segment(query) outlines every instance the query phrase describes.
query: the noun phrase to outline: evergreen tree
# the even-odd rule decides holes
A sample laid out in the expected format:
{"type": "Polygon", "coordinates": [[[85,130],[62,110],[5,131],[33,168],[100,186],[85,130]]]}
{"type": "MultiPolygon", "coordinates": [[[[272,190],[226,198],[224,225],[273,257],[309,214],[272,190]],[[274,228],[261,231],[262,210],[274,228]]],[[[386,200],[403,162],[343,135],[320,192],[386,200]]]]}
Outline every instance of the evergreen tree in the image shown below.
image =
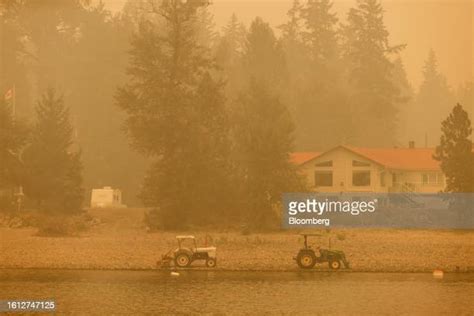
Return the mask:
{"type": "MultiPolygon", "coordinates": [[[[84,186],[89,189],[105,186],[113,186],[123,190],[125,203],[135,205],[139,203],[136,197],[147,164],[145,160],[130,149],[126,138],[119,137],[123,115],[115,107],[114,93],[117,87],[125,82],[126,76],[123,70],[127,63],[129,44],[132,28],[128,20],[122,15],[113,16],[105,7],[103,3],[93,4],[89,1],[68,0],[62,1],[46,1],[39,6],[37,1],[22,1],[19,18],[27,45],[31,73],[32,85],[40,91],[49,86],[58,87],[67,92],[69,106],[77,134],[77,142],[81,145],[84,165],[84,186]],[[123,173],[124,168],[129,172],[123,173]]],[[[19,90],[18,95],[25,94],[19,90]]]]}
{"type": "Polygon", "coordinates": [[[223,29],[222,35],[219,39],[219,42],[217,46],[216,59],[218,64],[224,71],[228,73],[228,77],[231,77],[232,72],[241,67],[241,58],[245,48],[246,36],[246,30],[244,25],[240,22],[234,13],[227,24],[223,29]]]}
{"type": "Polygon", "coordinates": [[[280,94],[283,102],[287,104],[292,115],[299,123],[295,132],[297,141],[301,139],[301,131],[307,128],[300,119],[302,117],[299,115],[306,104],[307,98],[306,93],[311,69],[307,66],[310,62],[310,56],[308,48],[303,41],[302,35],[303,29],[303,20],[301,16],[301,11],[303,7],[299,0],[294,0],[292,6],[287,13],[287,22],[279,26],[282,35],[280,40],[287,68],[286,89],[283,89],[280,94]]]}
{"type": "MultiPolygon", "coordinates": [[[[338,21],[336,14],[332,12],[332,2],[328,0],[309,0],[305,7],[302,10],[301,14],[304,19],[305,29],[303,36],[305,42],[310,47],[311,51],[312,60],[321,67],[338,58],[339,57],[336,25],[338,21]]],[[[324,73],[323,72],[322,77],[328,73],[324,73]]]]}
{"type": "Polygon", "coordinates": [[[435,52],[431,50],[425,63],[423,69],[423,79],[417,97],[417,117],[424,117],[423,122],[418,124],[418,134],[422,137],[427,139],[428,145],[433,146],[435,140],[440,137],[439,122],[448,115],[450,110],[448,105],[454,103],[454,99],[453,94],[448,85],[445,76],[439,72],[435,52]],[[430,112],[429,116],[423,115],[430,112]]]}
{"type": "Polygon", "coordinates": [[[123,190],[125,203],[133,205],[138,204],[136,196],[146,165],[144,159],[130,149],[126,138],[116,136],[121,134],[122,113],[115,108],[114,92],[117,86],[123,84],[126,77],[123,70],[126,66],[132,28],[128,20],[122,15],[113,16],[105,8],[104,4],[89,1],[69,0],[59,1],[13,0],[9,2],[7,17],[9,28],[5,33],[5,38],[9,48],[15,48],[16,53],[10,56],[11,49],[0,50],[0,55],[5,52],[5,59],[0,57],[0,91],[4,91],[16,84],[16,112],[22,115],[34,116],[31,99],[36,98],[31,92],[42,91],[49,86],[58,87],[67,92],[69,106],[77,134],[77,141],[83,149],[84,173],[84,186],[88,189],[105,186],[114,186],[123,190]],[[27,66],[28,79],[19,76],[27,66]],[[17,39],[17,46],[10,44],[10,39],[17,39]],[[3,72],[1,64],[5,60],[5,72],[3,72]],[[10,26],[15,26],[13,31],[10,26]]]}
{"type": "Polygon", "coordinates": [[[214,17],[209,11],[207,6],[202,6],[197,10],[196,17],[196,25],[197,43],[202,46],[208,48],[212,49],[214,52],[216,44],[218,35],[215,29],[214,17]]]}
{"type": "Polygon", "coordinates": [[[456,97],[460,104],[462,104],[469,116],[470,117],[474,117],[474,81],[469,81],[471,82],[466,82],[458,87],[456,97]]]}
{"type": "Polygon", "coordinates": [[[244,25],[240,22],[234,13],[231,18],[222,31],[222,35],[218,40],[216,51],[216,59],[217,65],[221,68],[223,77],[227,83],[226,88],[226,95],[233,100],[238,94],[244,84],[244,78],[242,66],[242,56],[245,48],[246,38],[246,30],[244,25]]]}
{"type": "Polygon", "coordinates": [[[338,20],[332,9],[332,2],[325,0],[312,0],[303,5],[298,1],[294,1],[292,7],[288,12],[288,22],[280,27],[284,33],[281,40],[286,60],[287,74],[286,88],[281,93],[284,102],[290,106],[290,110],[293,116],[298,123],[296,131],[296,145],[299,150],[319,150],[340,144],[347,140],[347,136],[352,134],[350,115],[346,98],[345,86],[343,80],[343,69],[340,58],[340,50],[338,44],[337,24],[338,20]],[[315,137],[315,135],[325,135],[325,137],[315,137]]]}
{"type": "Polygon", "coordinates": [[[294,0],[291,9],[287,13],[288,22],[279,26],[279,28],[282,32],[282,37],[284,41],[291,42],[295,43],[301,40],[302,26],[301,15],[301,11],[303,7],[299,0],[294,0]]]}
{"type": "Polygon", "coordinates": [[[390,46],[389,41],[389,34],[385,27],[383,19],[383,9],[378,0],[358,0],[356,8],[350,9],[347,19],[347,24],[342,28],[345,63],[347,63],[353,124],[354,136],[353,142],[357,144],[377,146],[390,146],[395,143],[396,131],[397,126],[396,121],[398,109],[396,105],[399,101],[399,92],[392,79],[393,64],[390,59],[390,55],[399,52],[404,46],[390,46]]]}
{"type": "Polygon", "coordinates": [[[245,27],[243,23],[239,22],[238,18],[234,12],[227,24],[223,29],[223,34],[222,38],[227,42],[230,47],[230,57],[234,57],[238,56],[243,53],[245,47],[246,35],[246,31],[245,27]]]}
{"type": "Polygon", "coordinates": [[[408,80],[404,65],[402,59],[399,57],[395,59],[392,74],[394,84],[400,94],[399,100],[396,105],[399,109],[399,114],[397,139],[403,140],[401,144],[406,144],[410,141],[416,141],[417,143],[421,143],[421,139],[417,139],[414,133],[420,123],[419,118],[415,112],[415,93],[412,86],[408,80]]]}
{"type": "Polygon", "coordinates": [[[303,34],[304,43],[309,49],[310,60],[306,67],[310,71],[306,81],[306,103],[299,112],[298,121],[302,122],[302,132],[300,136],[302,143],[307,150],[319,150],[343,143],[348,140],[348,135],[353,134],[346,94],[346,88],[343,82],[343,72],[340,49],[338,43],[337,26],[338,20],[332,8],[333,4],[328,0],[310,0],[302,10],[302,16],[304,20],[305,30],[303,34]],[[321,137],[315,138],[314,135],[328,135],[328,137],[321,137]]]}
{"type": "Polygon", "coordinates": [[[264,22],[261,18],[257,17],[251,24],[247,37],[247,41],[243,58],[247,81],[251,78],[258,81],[263,82],[270,88],[277,92],[285,82],[287,75],[285,60],[282,47],[277,40],[272,29],[268,23],[264,22]]]}
{"type": "Polygon", "coordinates": [[[55,213],[71,214],[81,210],[83,198],[81,153],[74,149],[73,134],[73,127],[70,122],[69,110],[65,105],[62,97],[57,95],[53,89],[48,89],[43,95],[36,107],[37,121],[33,131],[32,144],[25,150],[24,159],[28,174],[28,178],[25,185],[25,193],[27,197],[35,201],[40,210],[55,213]]]}
{"type": "Polygon", "coordinates": [[[460,104],[457,104],[447,118],[442,122],[440,143],[436,148],[434,159],[440,161],[442,170],[446,177],[446,192],[457,192],[459,193],[474,192],[474,157],[472,140],[470,139],[472,132],[471,122],[467,113],[460,104]]]}
{"type": "Polygon", "coordinates": [[[147,166],[146,160],[130,148],[127,139],[122,133],[123,112],[117,110],[114,97],[117,86],[123,85],[127,78],[124,70],[127,65],[132,29],[124,17],[112,16],[110,12],[105,9],[103,3],[81,11],[81,19],[80,34],[73,43],[74,50],[68,53],[67,70],[66,79],[63,83],[68,92],[68,102],[77,132],[77,141],[82,149],[82,157],[84,165],[84,187],[89,191],[94,188],[100,188],[104,186],[110,186],[121,189],[123,202],[131,207],[142,204],[137,197],[142,179],[147,166]]]}
{"type": "Polygon", "coordinates": [[[309,71],[307,66],[309,57],[308,49],[303,40],[303,26],[302,9],[303,7],[299,0],[294,0],[293,5],[287,13],[288,22],[277,27],[282,31],[281,42],[288,70],[290,89],[296,88],[297,84],[301,85],[306,79],[309,71]],[[293,88],[292,84],[296,85],[293,88]]]}
{"type": "Polygon", "coordinates": [[[300,179],[293,164],[288,160],[293,149],[293,136],[294,126],[287,109],[280,101],[278,97],[262,84],[252,80],[248,89],[239,98],[235,109],[233,134],[235,142],[234,157],[237,162],[240,187],[236,187],[243,196],[244,221],[254,228],[274,228],[278,223],[279,214],[276,207],[281,200],[282,192],[294,192],[302,189],[300,179]]]}
{"type": "Polygon", "coordinates": [[[117,98],[118,104],[127,114],[126,126],[135,148],[153,160],[153,164],[147,174],[141,196],[146,205],[156,207],[149,217],[149,224],[153,227],[178,228],[211,223],[215,220],[219,211],[226,208],[216,203],[226,202],[219,198],[221,189],[225,188],[227,180],[220,175],[226,174],[225,153],[225,116],[224,99],[221,94],[222,86],[211,77],[210,73],[214,70],[213,61],[209,58],[208,49],[198,43],[197,10],[206,5],[207,1],[191,1],[172,0],[156,3],[150,8],[159,20],[159,24],[148,21],[143,21],[132,43],[131,62],[129,69],[130,83],[119,90],[117,98]],[[208,171],[216,176],[210,178],[208,171]]]}

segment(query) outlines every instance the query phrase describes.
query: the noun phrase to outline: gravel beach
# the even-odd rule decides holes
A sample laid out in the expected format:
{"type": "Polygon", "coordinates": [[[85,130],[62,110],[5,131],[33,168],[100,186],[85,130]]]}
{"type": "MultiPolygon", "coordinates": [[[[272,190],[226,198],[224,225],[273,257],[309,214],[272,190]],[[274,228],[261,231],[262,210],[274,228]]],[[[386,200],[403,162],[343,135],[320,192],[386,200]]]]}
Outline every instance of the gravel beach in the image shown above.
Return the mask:
{"type": "MultiPolygon", "coordinates": [[[[156,269],[160,255],[177,246],[175,236],[179,234],[195,234],[199,244],[204,243],[205,236],[209,234],[217,248],[217,270],[288,271],[295,271],[298,267],[293,259],[302,244],[302,239],[296,231],[244,235],[240,232],[215,232],[211,231],[183,232],[147,232],[142,222],[144,210],[139,209],[118,209],[114,210],[90,210],[90,214],[101,221],[78,237],[37,237],[35,228],[0,228],[0,268],[45,268],[80,269],[156,269]]],[[[474,231],[370,229],[346,229],[340,230],[323,231],[324,236],[312,239],[311,244],[327,247],[330,236],[332,249],[344,250],[351,265],[350,271],[379,272],[431,272],[435,269],[441,269],[447,272],[474,272],[474,231]]],[[[327,264],[316,266],[315,270],[327,270],[327,264]]],[[[199,269],[204,265],[197,262],[192,265],[199,269]]]]}

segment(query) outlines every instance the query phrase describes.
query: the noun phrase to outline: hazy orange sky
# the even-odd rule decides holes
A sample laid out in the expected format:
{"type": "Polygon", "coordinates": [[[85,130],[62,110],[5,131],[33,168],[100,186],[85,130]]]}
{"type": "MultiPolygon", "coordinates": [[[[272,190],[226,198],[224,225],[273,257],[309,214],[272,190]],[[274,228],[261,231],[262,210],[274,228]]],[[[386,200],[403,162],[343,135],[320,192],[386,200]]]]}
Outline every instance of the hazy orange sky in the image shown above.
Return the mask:
{"type": "MultiPolygon", "coordinates": [[[[460,83],[473,80],[474,50],[474,27],[473,23],[474,9],[474,0],[387,0],[382,2],[385,9],[385,22],[390,33],[391,44],[408,44],[402,55],[411,82],[417,88],[421,80],[421,68],[431,47],[437,52],[440,70],[445,74],[451,86],[455,87],[460,83]]],[[[211,9],[216,23],[219,28],[226,23],[234,11],[247,26],[256,15],[262,17],[274,27],[278,26],[286,20],[285,16],[293,1],[289,0],[214,0],[211,9]]],[[[340,21],[344,21],[348,9],[356,4],[356,0],[334,0],[334,10],[338,14],[340,21]]],[[[114,11],[119,11],[127,0],[104,0],[108,8],[114,11]]]]}

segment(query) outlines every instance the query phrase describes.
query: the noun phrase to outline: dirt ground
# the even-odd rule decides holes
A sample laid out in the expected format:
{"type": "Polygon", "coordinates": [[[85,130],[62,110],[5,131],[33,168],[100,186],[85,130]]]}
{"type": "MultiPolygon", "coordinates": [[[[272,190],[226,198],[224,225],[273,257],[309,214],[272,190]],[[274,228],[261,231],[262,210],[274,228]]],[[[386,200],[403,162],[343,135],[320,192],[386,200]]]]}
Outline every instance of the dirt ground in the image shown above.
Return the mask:
{"type": "MultiPolygon", "coordinates": [[[[99,223],[79,237],[38,237],[34,228],[0,228],[0,268],[57,268],[80,269],[155,269],[157,261],[161,255],[176,246],[175,235],[180,234],[188,234],[192,232],[164,232],[148,233],[143,224],[143,209],[106,209],[89,211],[93,216],[99,219],[99,223]]],[[[474,272],[474,231],[406,230],[384,229],[347,229],[322,232],[327,236],[314,239],[312,244],[326,247],[330,236],[332,248],[345,251],[353,271],[408,272],[430,272],[437,268],[449,272],[474,272]]],[[[293,258],[302,244],[302,238],[294,231],[274,233],[244,235],[239,232],[209,232],[195,232],[199,243],[203,244],[205,236],[209,234],[217,248],[217,269],[230,270],[264,270],[283,271],[296,270],[297,266],[293,258]]],[[[321,265],[315,269],[327,270],[327,265],[321,265]]],[[[204,265],[197,262],[193,265],[197,267],[204,265]]]]}

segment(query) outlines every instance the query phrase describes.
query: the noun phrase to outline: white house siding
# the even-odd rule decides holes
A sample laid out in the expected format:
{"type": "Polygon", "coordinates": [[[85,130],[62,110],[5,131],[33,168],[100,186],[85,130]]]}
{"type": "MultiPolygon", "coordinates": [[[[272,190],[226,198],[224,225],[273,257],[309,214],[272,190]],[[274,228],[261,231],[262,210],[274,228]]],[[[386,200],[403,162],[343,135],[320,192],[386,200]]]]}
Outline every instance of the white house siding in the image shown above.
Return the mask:
{"type": "Polygon", "coordinates": [[[350,151],[342,147],[338,147],[334,149],[326,152],[315,158],[300,165],[300,171],[306,177],[308,186],[312,191],[323,192],[397,192],[412,191],[422,193],[436,193],[442,190],[445,186],[445,179],[440,170],[391,170],[386,168],[378,163],[350,151]],[[354,186],[352,182],[353,170],[369,170],[371,177],[370,186],[354,186]],[[315,186],[314,174],[316,170],[321,171],[332,171],[333,175],[333,186],[315,186]],[[423,184],[423,174],[439,174],[440,183],[423,184]],[[368,163],[369,167],[357,167],[352,165],[353,160],[368,163]],[[319,167],[315,165],[332,160],[332,167],[319,167]],[[381,174],[384,173],[385,185],[381,185],[381,174]]]}
{"type": "Polygon", "coordinates": [[[394,184],[393,191],[399,191],[404,189],[402,188],[413,188],[413,191],[421,193],[436,193],[443,190],[446,184],[444,176],[440,170],[411,170],[407,171],[400,170],[392,172],[396,173],[397,183],[394,184]],[[436,175],[438,182],[424,183],[423,180],[423,174],[430,175],[436,175]]]}
{"type": "Polygon", "coordinates": [[[314,191],[327,192],[386,192],[391,183],[391,175],[385,169],[385,168],[370,160],[353,153],[343,148],[337,148],[327,152],[316,158],[301,165],[301,171],[306,177],[310,189],[314,191]],[[333,171],[333,187],[323,186],[315,187],[314,175],[316,170],[329,171],[333,171]],[[370,171],[371,180],[369,186],[354,186],[352,183],[353,170],[364,171],[370,171]],[[369,163],[369,167],[355,167],[351,164],[353,160],[369,163]],[[380,181],[380,173],[386,171],[386,186],[382,188],[380,181]],[[333,161],[332,167],[316,167],[316,164],[328,161],[333,161]]]}

